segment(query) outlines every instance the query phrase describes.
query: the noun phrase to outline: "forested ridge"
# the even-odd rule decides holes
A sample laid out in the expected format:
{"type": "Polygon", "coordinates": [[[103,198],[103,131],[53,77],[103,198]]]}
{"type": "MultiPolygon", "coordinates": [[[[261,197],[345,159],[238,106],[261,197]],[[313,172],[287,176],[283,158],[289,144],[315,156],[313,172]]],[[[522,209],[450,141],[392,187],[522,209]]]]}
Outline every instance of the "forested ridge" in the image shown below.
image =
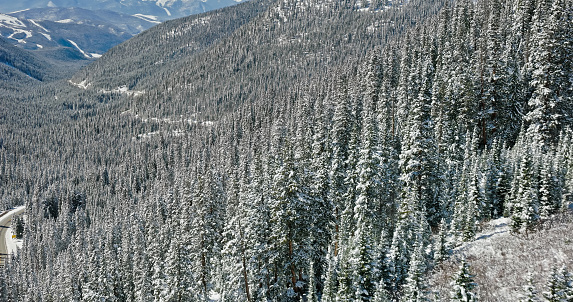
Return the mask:
{"type": "MultiPolygon", "coordinates": [[[[281,77],[261,76],[253,87],[237,86],[266,68],[253,63],[259,56],[228,54],[228,71],[217,70],[224,62],[207,61],[219,49],[233,50],[229,42],[259,30],[259,25],[276,24],[270,32],[314,30],[292,22],[292,28],[275,20],[297,19],[295,11],[306,17],[325,10],[342,17],[327,20],[366,20],[372,21],[388,12],[406,10],[406,3],[293,1],[270,3],[269,8],[231,32],[220,33],[221,40],[173,61],[158,73],[168,75],[167,81],[155,80],[152,66],[142,66],[150,78],[129,75],[117,85],[146,91],[140,97],[105,91],[115,87],[94,78],[86,82],[105,83],[92,89],[79,89],[61,82],[32,87],[26,95],[6,93],[0,105],[0,206],[27,205],[23,249],[0,273],[0,301],[477,301],[470,260],[462,261],[449,289],[428,287],[428,274],[453,254],[453,249],[474,239],[486,221],[507,216],[513,236],[529,238],[566,213],[573,200],[572,97],[573,2],[569,0],[459,0],[421,9],[422,18],[406,17],[393,19],[398,30],[354,44],[347,42],[357,38],[334,29],[331,35],[360,48],[350,56],[339,58],[335,44],[328,53],[323,47],[307,48],[337,59],[333,62],[310,59],[289,69],[288,55],[270,61],[281,77]],[[239,77],[232,82],[195,85],[196,70],[212,63],[222,79],[225,71],[239,77]],[[286,4],[313,9],[283,10],[286,4]],[[309,70],[305,62],[321,63],[309,70]],[[313,76],[302,75],[312,69],[313,76]]],[[[546,284],[522,284],[525,301],[571,301],[573,278],[566,267],[554,269],[546,284]]],[[[106,77],[105,60],[81,71],[73,80],[76,84],[90,77],[89,69],[106,77]]],[[[264,44],[253,46],[255,54],[290,52],[264,44]]],[[[111,51],[108,56],[130,54],[128,46],[133,40],[111,51]]],[[[523,296],[499,296],[497,301],[519,301],[523,296]]],[[[571,258],[562,263],[572,268],[571,258]]]]}

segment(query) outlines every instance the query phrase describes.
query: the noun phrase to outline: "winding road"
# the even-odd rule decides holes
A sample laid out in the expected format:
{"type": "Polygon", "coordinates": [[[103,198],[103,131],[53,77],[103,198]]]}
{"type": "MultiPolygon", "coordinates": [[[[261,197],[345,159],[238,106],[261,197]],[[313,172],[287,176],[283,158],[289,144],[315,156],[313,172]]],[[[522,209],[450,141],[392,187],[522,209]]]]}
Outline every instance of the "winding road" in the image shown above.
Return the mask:
{"type": "Polygon", "coordinates": [[[10,228],[12,218],[17,215],[19,215],[24,212],[25,208],[26,207],[22,206],[10,210],[1,214],[0,215],[0,267],[4,267],[4,262],[7,256],[13,252],[9,250],[9,246],[5,240],[11,240],[6,237],[7,233],[10,228]]]}

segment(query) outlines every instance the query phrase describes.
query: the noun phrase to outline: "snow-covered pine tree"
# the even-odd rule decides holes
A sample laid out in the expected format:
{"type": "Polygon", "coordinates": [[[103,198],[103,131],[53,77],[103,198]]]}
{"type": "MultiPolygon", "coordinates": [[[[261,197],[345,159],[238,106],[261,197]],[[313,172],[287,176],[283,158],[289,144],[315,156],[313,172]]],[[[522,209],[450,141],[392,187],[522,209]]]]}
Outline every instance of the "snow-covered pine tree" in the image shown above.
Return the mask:
{"type": "Polygon", "coordinates": [[[452,288],[450,295],[450,301],[471,302],[477,301],[477,296],[473,291],[477,285],[474,281],[473,276],[470,271],[470,266],[464,259],[461,263],[459,269],[453,277],[452,288]]]}
{"type": "Polygon", "coordinates": [[[557,195],[556,189],[557,185],[556,172],[554,169],[553,161],[554,159],[553,152],[549,152],[543,155],[540,155],[539,178],[539,219],[547,219],[554,214],[560,209],[560,199],[557,195]]]}
{"type": "Polygon", "coordinates": [[[357,169],[358,169],[358,183],[356,187],[357,197],[354,209],[354,219],[356,226],[351,243],[351,256],[350,260],[353,273],[352,280],[355,293],[355,301],[370,301],[374,294],[376,286],[375,281],[375,276],[378,270],[374,256],[372,253],[375,249],[375,241],[373,237],[375,233],[373,224],[375,219],[374,207],[377,201],[377,197],[379,193],[379,181],[377,177],[379,174],[379,162],[377,148],[377,132],[374,118],[372,116],[373,111],[371,105],[367,104],[363,112],[364,118],[363,124],[362,141],[357,169]]]}
{"type": "Polygon", "coordinates": [[[350,235],[343,231],[341,224],[341,216],[345,208],[346,200],[344,196],[348,189],[345,180],[347,176],[347,161],[349,153],[349,144],[351,137],[351,116],[352,110],[348,94],[347,79],[342,77],[337,80],[332,101],[335,108],[332,120],[332,126],[330,136],[332,154],[331,159],[331,166],[329,176],[329,182],[330,186],[329,197],[334,206],[335,223],[334,226],[334,244],[335,248],[334,253],[338,254],[339,245],[343,244],[350,235]]]}
{"type": "Polygon", "coordinates": [[[550,276],[547,282],[547,291],[542,293],[547,302],[559,302],[572,301],[573,297],[573,278],[572,274],[568,272],[567,268],[564,266],[560,269],[554,266],[550,276]]]}
{"type": "Polygon", "coordinates": [[[322,292],[321,302],[335,302],[337,298],[338,286],[338,273],[339,269],[338,262],[338,257],[334,255],[334,246],[329,246],[328,252],[325,265],[325,275],[323,283],[324,285],[322,292]]]}
{"type": "Polygon", "coordinates": [[[449,257],[451,250],[447,241],[448,233],[448,227],[445,218],[442,218],[439,228],[439,231],[437,241],[434,246],[434,260],[436,263],[440,263],[449,257]]]}
{"type": "Polygon", "coordinates": [[[414,245],[414,252],[413,252],[410,260],[408,272],[402,292],[400,302],[415,302],[430,301],[426,296],[427,284],[424,276],[427,268],[424,249],[425,247],[420,234],[414,245]]]}
{"type": "Polygon", "coordinates": [[[539,219],[539,214],[538,185],[536,172],[536,168],[533,163],[531,155],[524,155],[521,159],[518,173],[516,176],[516,184],[517,188],[513,200],[511,219],[511,228],[514,233],[519,233],[524,226],[528,233],[533,230],[538,223],[539,219]]]}
{"type": "Polygon", "coordinates": [[[533,20],[528,67],[532,75],[532,82],[533,94],[528,104],[531,109],[526,115],[526,119],[529,124],[527,131],[528,136],[532,138],[534,144],[540,146],[542,153],[548,151],[558,137],[564,122],[568,117],[566,110],[570,109],[570,103],[572,95],[572,90],[568,72],[572,68],[571,61],[567,59],[573,48],[570,41],[571,29],[570,19],[571,13],[571,5],[568,1],[556,0],[538,0],[533,20]]]}
{"type": "Polygon", "coordinates": [[[376,288],[376,291],[372,300],[372,302],[389,302],[391,301],[385,285],[384,279],[381,279],[376,288]]]}
{"type": "Polygon", "coordinates": [[[522,302],[539,302],[540,300],[538,296],[538,292],[535,287],[533,283],[533,279],[531,275],[531,273],[528,277],[528,284],[524,286],[524,290],[525,292],[524,297],[519,301],[522,302]]]}

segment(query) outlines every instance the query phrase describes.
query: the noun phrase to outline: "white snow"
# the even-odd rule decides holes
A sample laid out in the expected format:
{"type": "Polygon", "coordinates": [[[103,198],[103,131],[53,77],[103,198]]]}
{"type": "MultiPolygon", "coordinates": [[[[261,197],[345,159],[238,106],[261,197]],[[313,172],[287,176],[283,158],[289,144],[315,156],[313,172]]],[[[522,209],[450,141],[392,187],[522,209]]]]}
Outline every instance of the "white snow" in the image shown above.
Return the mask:
{"type": "Polygon", "coordinates": [[[454,249],[454,253],[460,252],[465,250],[472,249],[473,252],[477,253],[481,253],[480,248],[487,247],[491,244],[491,242],[498,239],[498,237],[505,236],[509,236],[509,230],[510,218],[504,217],[498,219],[492,220],[486,223],[485,224],[482,231],[476,235],[475,241],[468,242],[454,249]]]}
{"type": "Polygon", "coordinates": [[[160,24],[161,22],[157,20],[158,18],[157,16],[149,15],[137,14],[133,15],[133,16],[148,22],[156,24],[160,24]]]}
{"type": "Polygon", "coordinates": [[[466,259],[471,266],[471,271],[475,276],[475,280],[478,285],[477,292],[483,301],[516,301],[515,297],[519,297],[523,292],[523,286],[527,284],[527,275],[531,274],[534,279],[534,284],[539,290],[543,287],[553,267],[569,266],[573,265],[573,246],[568,239],[573,237],[573,216],[561,214],[543,223],[538,230],[528,233],[512,234],[510,230],[511,219],[507,218],[501,218],[481,224],[482,231],[477,234],[474,241],[465,243],[454,249],[452,257],[436,267],[429,278],[430,287],[432,291],[442,293],[442,298],[446,297],[450,289],[451,276],[458,268],[460,259],[466,259]]]}
{"type": "Polygon", "coordinates": [[[167,8],[163,7],[163,8],[166,12],[168,16],[171,16],[171,14],[169,10],[167,8]]]}
{"type": "Polygon", "coordinates": [[[176,1],[172,0],[156,0],[156,5],[161,7],[168,6],[168,7],[172,5],[176,1]]]}
{"type": "Polygon", "coordinates": [[[74,83],[73,81],[69,80],[68,82],[72,85],[74,86],[85,90],[86,89],[90,86],[91,86],[91,83],[87,83],[87,80],[83,80],[82,82],[78,83],[74,83]]]}
{"type": "Polygon", "coordinates": [[[90,53],[91,57],[94,58],[99,58],[103,55],[95,53],[94,53],[90,53]]]}
{"type": "Polygon", "coordinates": [[[9,38],[18,40],[19,43],[26,43],[25,39],[32,37],[32,32],[27,30],[23,29],[27,27],[23,22],[17,18],[4,14],[0,14],[0,26],[11,29],[13,32],[7,37],[9,38]],[[15,35],[22,33],[26,34],[24,38],[16,38],[15,35]]]}
{"type": "Polygon", "coordinates": [[[129,90],[129,89],[126,85],[122,85],[122,86],[115,88],[117,89],[109,90],[103,90],[105,89],[100,90],[100,93],[117,93],[124,94],[130,96],[137,97],[145,93],[145,91],[143,91],[129,90]]]}
{"type": "Polygon", "coordinates": [[[6,26],[18,27],[22,28],[26,28],[26,26],[22,21],[17,18],[8,15],[2,14],[0,14],[0,23],[2,23],[6,26]]]}
{"type": "Polygon", "coordinates": [[[66,40],[68,41],[77,49],[87,58],[92,58],[92,56],[84,51],[73,41],[69,39],[66,40]]]}
{"type": "Polygon", "coordinates": [[[15,39],[19,41],[21,43],[26,43],[26,42],[22,40],[32,37],[32,32],[16,28],[11,28],[14,32],[10,35],[7,37],[10,38],[15,39]],[[14,37],[16,34],[20,34],[18,33],[23,33],[27,36],[26,37],[22,39],[18,39],[14,37]]]}
{"type": "Polygon", "coordinates": [[[52,39],[50,35],[49,34],[41,33],[47,40],[52,41],[52,39]]]}
{"type": "Polygon", "coordinates": [[[67,24],[70,23],[75,23],[75,21],[71,19],[66,19],[62,20],[59,20],[54,22],[67,24]]]}
{"type": "Polygon", "coordinates": [[[114,92],[127,95],[136,97],[141,95],[145,93],[144,91],[139,91],[129,90],[127,86],[124,85],[117,88],[110,92],[114,92]]]}
{"type": "Polygon", "coordinates": [[[39,49],[43,49],[43,45],[37,44],[36,45],[39,49]]]}
{"type": "Polygon", "coordinates": [[[212,290],[209,292],[208,299],[211,301],[217,301],[221,300],[221,294],[218,293],[212,290]]]}
{"type": "Polygon", "coordinates": [[[8,14],[13,14],[22,12],[30,10],[29,8],[27,9],[16,11],[10,13],[8,14]]]}
{"type": "Polygon", "coordinates": [[[49,32],[49,30],[48,30],[39,24],[34,20],[32,20],[30,19],[29,21],[36,26],[40,28],[46,32],[49,32]]]}

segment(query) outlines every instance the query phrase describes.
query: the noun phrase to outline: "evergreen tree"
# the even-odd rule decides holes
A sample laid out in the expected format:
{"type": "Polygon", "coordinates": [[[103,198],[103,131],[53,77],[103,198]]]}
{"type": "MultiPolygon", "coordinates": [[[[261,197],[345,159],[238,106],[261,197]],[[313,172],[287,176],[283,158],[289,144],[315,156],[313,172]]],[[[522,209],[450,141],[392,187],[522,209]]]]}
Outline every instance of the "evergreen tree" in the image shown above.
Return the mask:
{"type": "Polygon", "coordinates": [[[406,278],[400,301],[405,302],[410,302],[429,301],[426,296],[426,282],[424,276],[426,269],[426,261],[423,250],[424,248],[423,242],[417,241],[415,244],[414,251],[411,257],[409,265],[408,275],[406,278]]]}
{"type": "Polygon", "coordinates": [[[524,226],[527,232],[533,231],[539,220],[539,212],[538,189],[537,178],[531,158],[528,156],[523,156],[521,160],[519,171],[516,177],[516,184],[517,188],[515,192],[514,203],[512,209],[511,224],[512,232],[519,233],[524,226]]]}
{"type": "Polygon", "coordinates": [[[548,280],[547,285],[548,291],[543,293],[544,298],[549,302],[554,302],[571,301],[573,298],[573,277],[568,271],[566,267],[562,267],[559,271],[555,266],[548,280]]]}
{"type": "Polygon", "coordinates": [[[533,284],[533,280],[531,275],[529,275],[528,278],[528,283],[524,288],[525,292],[524,298],[519,301],[524,302],[536,302],[540,301],[540,300],[538,296],[538,292],[535,288],[533,284]]]}
{"type": "Polygon", "coordinates": [[[453,278],[452,286],[452,290],[450,293],[450,301],[461,301],[468,302],[477,301],[477,296],[473,291],[477,285],[472,278],[474,277],[470,272],[470,267],[468,263],[463,259],[459,269],[456,273],[453,278]]]}

